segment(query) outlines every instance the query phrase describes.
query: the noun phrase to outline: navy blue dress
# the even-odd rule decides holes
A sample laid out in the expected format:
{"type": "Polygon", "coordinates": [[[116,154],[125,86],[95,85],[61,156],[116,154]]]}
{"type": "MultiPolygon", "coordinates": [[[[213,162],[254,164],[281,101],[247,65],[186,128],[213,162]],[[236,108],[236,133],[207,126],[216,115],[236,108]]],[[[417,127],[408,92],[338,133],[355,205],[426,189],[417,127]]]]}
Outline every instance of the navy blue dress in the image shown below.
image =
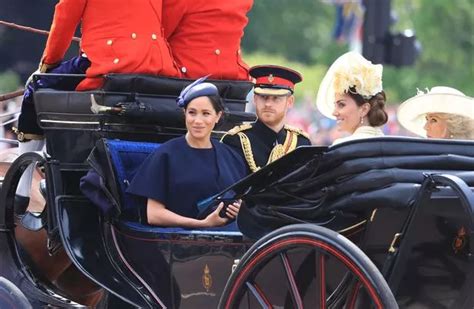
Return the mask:
{"type": "Polygon", "coordinates": [[[167,141],[144,161],[126,192],[136,195],[153,199],[162,203],[169,210],[186,217],[196,218],[198,213],[197,202],[217,193],[235,183],[246,175],[246,168],[242,158],[228,146],[211,138],[213,149],[200,149],[189,147],[184,136],[167,141]]]}

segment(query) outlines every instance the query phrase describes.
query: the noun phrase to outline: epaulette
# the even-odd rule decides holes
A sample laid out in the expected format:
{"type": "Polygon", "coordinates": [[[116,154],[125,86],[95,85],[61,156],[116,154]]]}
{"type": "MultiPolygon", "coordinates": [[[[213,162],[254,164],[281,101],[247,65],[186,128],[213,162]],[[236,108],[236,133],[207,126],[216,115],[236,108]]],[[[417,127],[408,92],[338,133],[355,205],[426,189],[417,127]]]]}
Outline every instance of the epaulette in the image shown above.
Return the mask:
{"type": "Polygon", "coordinates": [[[284,127],[286,130],[294,132],[307,138],[308,140],[309,138],[309,134],[301,129],[296,127],[295,127],[285,124],[284,127]]]}
{"type": "Polygon", "coordinates": [[[250,123],[245,123],[247,124],[241,124],[243,125],[236,126],[228,131],[226,134],[230,135],[234,135],[238,133],[249,129],[253,127],[252,126],[250,123]]]}

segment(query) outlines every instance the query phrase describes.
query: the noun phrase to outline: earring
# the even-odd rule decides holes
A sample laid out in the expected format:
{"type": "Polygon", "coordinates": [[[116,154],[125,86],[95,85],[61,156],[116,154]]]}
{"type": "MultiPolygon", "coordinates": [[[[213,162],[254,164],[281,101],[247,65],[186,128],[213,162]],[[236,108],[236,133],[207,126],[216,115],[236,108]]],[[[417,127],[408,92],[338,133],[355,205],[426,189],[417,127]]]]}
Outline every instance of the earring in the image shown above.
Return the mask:
{"type": "Polygon", "coordinates": [[[363,125],[364,124],[364,120],[362,116],[360,122],[360,125],[363,125]]]}

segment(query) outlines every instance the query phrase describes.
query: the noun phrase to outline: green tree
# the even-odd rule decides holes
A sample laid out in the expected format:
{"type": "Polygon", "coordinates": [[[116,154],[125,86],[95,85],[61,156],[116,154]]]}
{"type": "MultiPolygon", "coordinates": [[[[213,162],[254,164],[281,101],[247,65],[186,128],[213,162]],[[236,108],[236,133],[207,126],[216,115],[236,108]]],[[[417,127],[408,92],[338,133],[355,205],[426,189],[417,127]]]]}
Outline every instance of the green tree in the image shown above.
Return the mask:
{"type": "MultiPolygon", "coordinates": [[[[399,68],[384,65],[384,88],[388,95],[389,103],[398,103],[416,94],[416,88],[430,88],[437,85],[443,85],[455,87],[470,96],[474,95],[473,83],[474,79],[474,2],[470,0],[447,1],[443,0],[392,0],[392,8],[398,15],[398,20],[392,26],[392,32],[401,31],[407,28],[413,28],[422,46],[422,51],[414,66],[399,68]]],[[[315,94],[326,69],[337,57],[348,50],[348,45],[334,42],[332,35],[335,19],[335,7],[316,0],[257,0],[249,16],[250,22],[246,29],[243,44],[245,55],[251,64],[271,64],[274,59],[271,55],[278,56],[279,64],[297,67],[304,71],[305,83],[300,87],[306,91],[312,90],[315,94]],[[317,70],[313,75],[312,70],[317,70]],[[262,57],[262,51],[266,56],[262,57]]]]}
{"type": "Polygon", "coordinates": [[[331,55],[343,53],[347,48],[336,43],[332,38],[333,21],[335,13],[334,7],[315,0],[257,0],[249,14],[249,21],[242,44],[247,52],[261,52],[283,56],[292,61],[296,61],[308,64],[319,63],[327,64],[335,59],[331,55]]]}
{"type": "Polygon", "coordinates": [[[399,28],[412,26],[416,31],[417,36],[422,45],[422,51],[415,66],[401,70],[388,69],[386,76],[392,87],[400,93],[400,97],[404,98],[414,95],[416,87],[422,88],[442,85],[454,87],[464,92],[468,95],[474,96],[473,82],[474,74],[474,2],[470,0],[445,1],[441,0],[425,0],[405,1],[399,0],[395,2],[400,13],[400,21],[396,24],[399,28]]]}
{"type": "Polygon", "coordinates": [[[295,86],[295,95],[297,101],[301,101],[304,97],[315,97],[317,91],[316,84],[317,86],[327,70],[327,66],[322,64],[315,64],[311,65],[300,63],[302,62],[291,61],[282,56],[277,56],[264,53],[254,53],[249,55],[245,59],[247,63],[251,66],[255,65],[268,64],[287,66],[299,72],[303,75],[303,81],[295,86]]]}
{"type": "Polygon", "coordinates": [[[21,84],[19,75],[16,73],[12,71],[7,71],[3,73],[0,73],[0,94],[3,93],[14,91],[19,88],[21,84]]]}

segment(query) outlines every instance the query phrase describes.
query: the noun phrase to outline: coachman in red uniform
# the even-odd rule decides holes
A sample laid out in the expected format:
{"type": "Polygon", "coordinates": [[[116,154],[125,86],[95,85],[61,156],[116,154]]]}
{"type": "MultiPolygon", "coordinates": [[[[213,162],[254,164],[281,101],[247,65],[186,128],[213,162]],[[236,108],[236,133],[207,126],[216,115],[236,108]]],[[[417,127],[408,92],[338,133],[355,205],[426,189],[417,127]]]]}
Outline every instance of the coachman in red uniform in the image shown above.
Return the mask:
{"type": "Polygon", "coordinates": [[[162,0],[60,0],[56,7],[51,30],[42,59],[41,71],[46,71],[48,67],[53,67],[61,62],[69,46],[77,26],[81,23],[82,32],[81,49],[87,56],[91,63],[86,72],[87,78],[78,85],[77,90],[84,90],[100,88],[103,82],[101,76],[108,73],[136,73],[180,77],[179,72],[171,57],[169,46],[164,38],[161,24],[162,14],[162,0]]]}
{"type": "MultiPolygon", "coordinates": [[[[56,6],[50,33],[40,65],[39,72],[66,73],[86,73],[86,78],[77,86],[75,90],[87,90],[100,88],[103,83],[103,75],[109,73],[130,73],[159,75],[177,77],[181,76],[177,66],[172,59],[170,49],[165,39],[161,22],[162,16],[162,0],[60,0],[56,6]],[[82,32],[81,50],[87,57],[79,56],[67,61],[62,60],[70,44],[73,36],[80,23],[82,32]]],[[[33,102],[33,83],[28,83],[22,103],[22,109],[17,130],[18,138],[20,142],[19,153],[42,150],[44,144],[43,132],[36,122],[37,117],[33,102]]],[[[29,167],[23,174],[18,187],[15,207],[18,213],[23,212],[28,205],[31,180],[33,172],[33,167],[29,167]]],[[[54,79],[47,78],[40,81],[36,86],[40,87],[54,87],[54,79]]]]}
{"type": "Polygon", "coordinates": [[[210,74],[212,79],[243,80],[249,80],[248,67],[242,60],[240,48],[241,39],[244,33],[244,29],[248,22],[247,14],[253,5],[253,0],[163,0],[163,26],[166,38],[171,46],[173,57],[178,65],[181,72],[185,78],[195,79],[210,74]]]}

